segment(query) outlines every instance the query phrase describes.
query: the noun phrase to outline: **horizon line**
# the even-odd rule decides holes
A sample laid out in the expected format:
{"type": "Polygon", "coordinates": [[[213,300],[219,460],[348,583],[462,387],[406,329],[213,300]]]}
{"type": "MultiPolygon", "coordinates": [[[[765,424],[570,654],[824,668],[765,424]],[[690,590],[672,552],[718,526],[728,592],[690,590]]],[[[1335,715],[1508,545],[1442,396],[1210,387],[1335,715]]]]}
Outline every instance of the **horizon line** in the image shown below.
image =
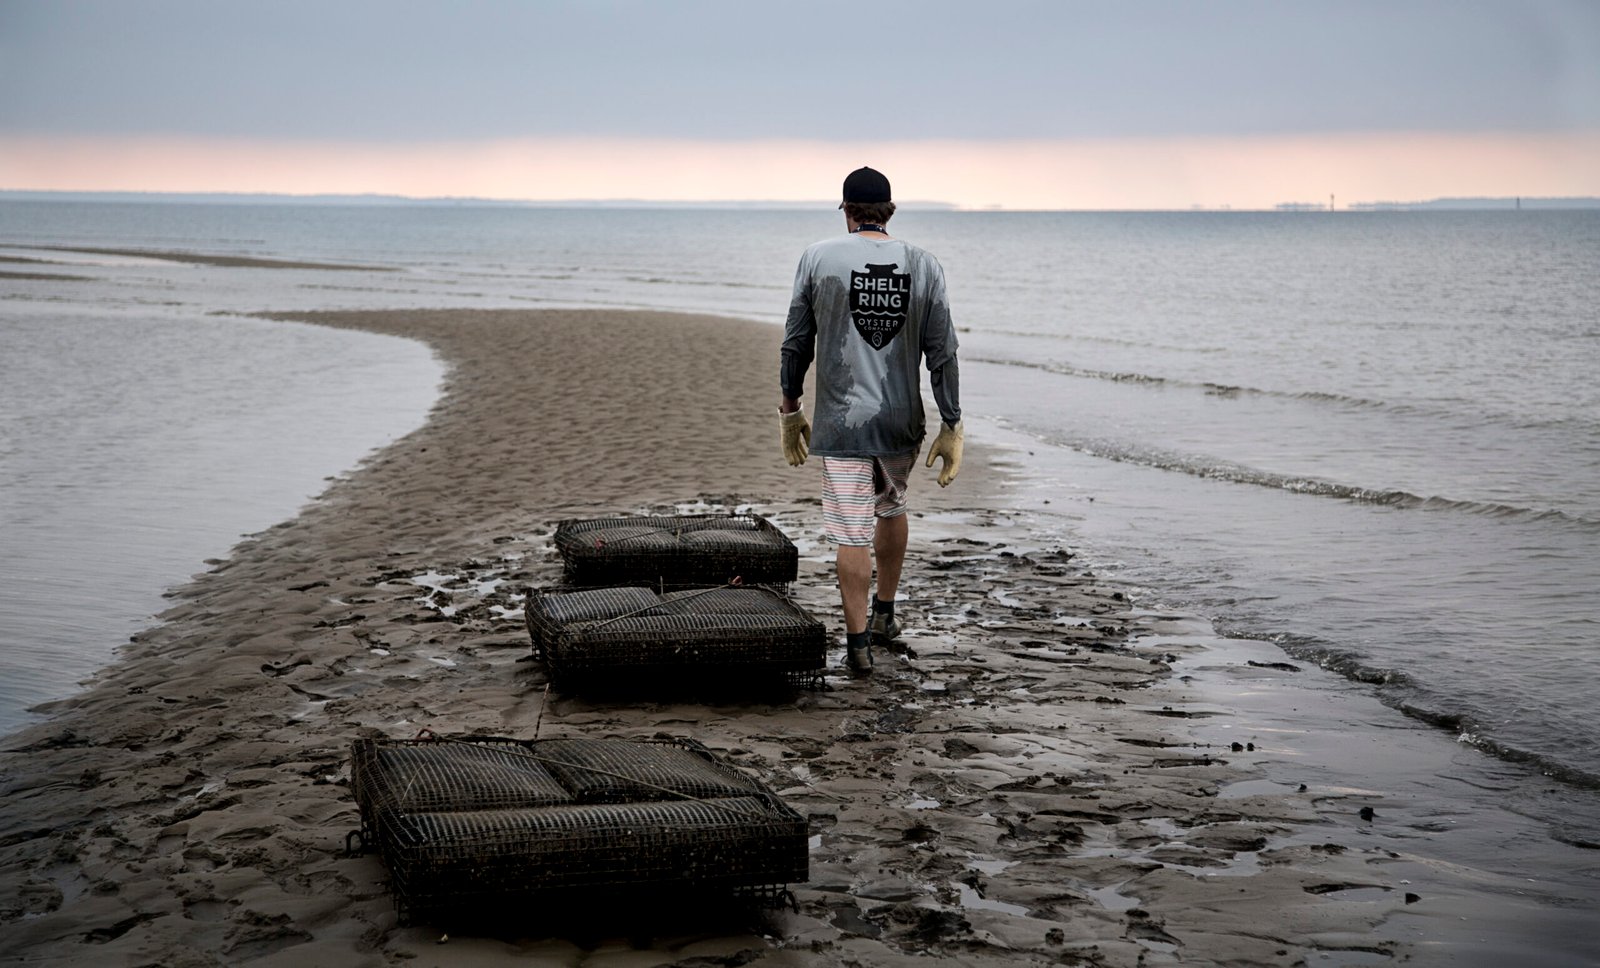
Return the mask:
{"type": "MultiPolygon", "coordinates": [[[[739,199],[657,199],[629,196],[609,198],[565,199],[501,198],[489,196],[416,195],[376,192],[352,193],[328,192],[216,191],[171,191],[128,189],[0,189],[0,200],[54,200],[147,201],[172,203],[240,200],[279,201],[321,204],[420,206],[446,206],[556,208],[668,209],[797,211],[834,208],[838,202],[821,200],[739,199]]],[[[1600,196],[1504,195],[1441,196],[1412,200],[1360,200],[1333,209],[1320,202],[1284,201],[1269,206],[1193,205],[1178,207],[1047,208],[1043,207],[966,206],[939,200],[919,199],[896,203],[902,208],[967,213],[1111,213],[1256,212],[1298,214],[1339,211],[1400,210],[1410,208],[1531,203],[1534,207],[1557,208],[1553,203],[1575,203],[1576,208],[1600,207],[1600,196]]]]}

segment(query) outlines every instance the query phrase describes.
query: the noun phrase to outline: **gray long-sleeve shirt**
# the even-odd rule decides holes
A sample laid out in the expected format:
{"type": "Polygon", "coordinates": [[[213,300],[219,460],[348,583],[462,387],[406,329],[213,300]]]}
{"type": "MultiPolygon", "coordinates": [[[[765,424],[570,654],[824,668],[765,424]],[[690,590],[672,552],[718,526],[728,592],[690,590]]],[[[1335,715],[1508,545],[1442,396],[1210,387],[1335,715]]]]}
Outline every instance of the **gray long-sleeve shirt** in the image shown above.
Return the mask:
{"type": "Polygon", "coordinates": [[[805,375],[815,357],[818,366],[810,453],[839,457],[893,456],[917,451],[925,433],[919,366],[925,361],[942,420],[951,426],[960,420],[956,337],[950,315],[942,267],[932,255],[905,241],[846,235],[808,246],[799,263],[781,352],[780,383],[784,396],[799,399],[805,375]]]}

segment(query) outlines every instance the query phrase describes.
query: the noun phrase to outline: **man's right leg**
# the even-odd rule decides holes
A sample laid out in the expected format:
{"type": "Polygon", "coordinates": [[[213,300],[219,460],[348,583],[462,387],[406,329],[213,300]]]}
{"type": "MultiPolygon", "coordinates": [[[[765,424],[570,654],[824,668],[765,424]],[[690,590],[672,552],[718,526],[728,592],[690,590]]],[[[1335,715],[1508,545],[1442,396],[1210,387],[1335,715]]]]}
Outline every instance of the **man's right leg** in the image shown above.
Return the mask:
{"type": "Polygon", "coordinates": [[[874,555],[877,567],[877,583],[868,618],[868,631],[871,642],[875,644],[888,643],[899,638],[902,629],[895,617],[895,601],[904,561],[908,531],[906,514],[877,519],[874,540],[874,555]]]}
{"type": "Polygon", "coordinates": [[[894,605],[901,578],[908,538],[907,494],[909,473],[916,454],[890,458],[882,458],[875,461],[876,476],[874,549],[877,571],[877,586],[869,619],[869,633],[872,641],[885,643],[899,638],[901,628],[894,615],[894,605]]]}
{"type": "Polygon", "coordinates": [[[893,602],[896,596],[901,577],[908,540],[908,523],[906,514],[893,517],[877,519],[874,537],[874,556],[877,572],[876,596],[883,601],[893,602]]]}

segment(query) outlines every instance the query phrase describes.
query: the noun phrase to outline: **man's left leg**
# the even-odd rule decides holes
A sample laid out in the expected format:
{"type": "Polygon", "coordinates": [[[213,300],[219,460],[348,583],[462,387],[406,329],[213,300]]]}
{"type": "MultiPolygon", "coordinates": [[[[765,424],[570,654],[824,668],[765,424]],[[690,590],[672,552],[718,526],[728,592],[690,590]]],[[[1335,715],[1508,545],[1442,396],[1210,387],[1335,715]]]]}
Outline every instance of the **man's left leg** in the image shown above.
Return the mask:
{"type": "Polygon", "coordinates": [[[894,605],[901,578],[908,538],[908,521],[906,495],[909,472],[916,455],[880,460],[878,470],[882,477],[876,497],[874,539],[873,546],[877,569],[877,584],[869,620],[870,640],[884,644],[899,637],[901,629],[894,616],[894,605]]]}

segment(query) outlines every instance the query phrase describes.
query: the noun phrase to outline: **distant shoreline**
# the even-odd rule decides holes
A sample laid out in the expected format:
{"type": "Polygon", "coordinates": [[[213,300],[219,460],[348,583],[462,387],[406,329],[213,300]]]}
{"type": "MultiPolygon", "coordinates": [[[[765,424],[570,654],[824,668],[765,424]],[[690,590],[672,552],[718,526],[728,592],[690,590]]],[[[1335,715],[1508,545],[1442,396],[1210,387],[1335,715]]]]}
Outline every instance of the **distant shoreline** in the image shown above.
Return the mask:
{"type": "Polygon", "coordinates": [[[1600,198],[1585,196],[1559,197],[1510,197],[1455,197],[1439,198],[1423,201],[1379,201],[1350,203],[1347,209],[1353,211],[1524,210],[1567,210],[1600,208],[1600,198]]]}
{"type": "MultiPolygon", "coordinates": [[[[468,197],[417,197],[381,194],[307,194],[208,192],[182,193],[127,191],[76,191],[0,190],[0,201],[42,201],[181,204],[228,204],[251,205],[275,204],[392,207],[578,209],[600,208],[619,209],[722,209],[745,210],[808,210],[833,207],[837,202],[818,200],[707,200],[685,201],[620,198],[616,199],[533,200],[468,197]]],[[[957,206],[947,202],[926,200],[900,203],[922,209],[957,210],[957,206]]]]}
{"type": "MultiPolygon", "coordinates": [[[[112,203],[349,206],[456,208],[721,210],[749,211],[770,210],[812,210],[830,207],[835,203],[821,200],[700,200],[688,201],[636,199],[521,200],[471,197],[417,197],[377,194],[312,194],[204,192],[190,193],[107,191],[0,190],[0,201],[87,202],[112,203]]],[[[1336,207],[1337,211],[1367,212],[1465,210],[1583,210],[1600,208],[1600,196],[1542,197],[1498,197],[1445,197],[1414,201],[1359,201],[1336,207]]],[[[1274,212],[1301,213],[1330,211],[1323,203],[1288,202],[1262,208],[1217,206],[1139,209],[969,209],[938,200],[912,200],[900,204],[907,209],[959,212],[1107,212],[1120,211],[1157,212],[1274,212]]]]}

